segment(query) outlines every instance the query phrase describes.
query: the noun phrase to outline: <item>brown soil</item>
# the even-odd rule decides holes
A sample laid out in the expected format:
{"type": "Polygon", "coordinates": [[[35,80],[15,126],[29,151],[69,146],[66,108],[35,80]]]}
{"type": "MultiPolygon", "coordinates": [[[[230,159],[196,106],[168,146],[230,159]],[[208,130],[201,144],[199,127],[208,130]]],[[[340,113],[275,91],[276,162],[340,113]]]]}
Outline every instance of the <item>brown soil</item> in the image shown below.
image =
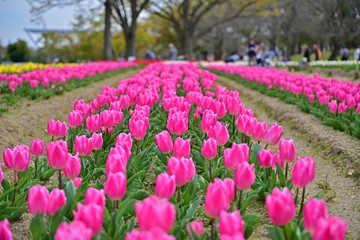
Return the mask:
{"type": "MultiPolygon", "coordinates": [[[[284,138],[294,138],[298,156],[312,156],[316,164],[316,170],[317,172],[315,181],[308,186],[306,192],[306,198],[314,197],[320,192],[327,203],[329,214],[333,215],[337,215],[348,222],[348,239],[359,239],[360,233],[360,188],[356,180],[349,175],[358,174],[360,159],[360,141],[343,133],[321,124],[319,120],[313,116],[302,112],[295,106],[287,104],[277,99],[266,96],[245,87],[229,79],[222,77],[218,77],[218,83],[231,89],[235,89],[239,91],[243,103],[249,108],[253,109],[255,116],[262,121],[266,121],[269,125],[276,121],[284,127],[284,138]]],[[[266,225],[270,221],[264,219],[251,239],[260,239],[269,238],[267,234],[266,225]]],[[[265,205],[261,205],[259,211],[262,216],[266,215],[265,205]]],[[[359,174],[356,179],[359,180],[359,174]]]]}
{"type": "MultiPolygon", "coordinates": [[[[0,152],[2,153],[6,147],[12,147],[19,144],[25,144],[29,145],[32,139],[39,138],[47,142],[50,138],[45,131],[48,120],[53,119],[65,121],[67,122],[67,114],[71,111],[75,98],[81,98],[87,101],[94,99],[101,90],[101,87],[105,85],[116,87],[119,81],[119,80],[127,78],[133,75],[138,71],[132,69],[131,71],[105,79],[101,81],[93,83],[85,87],[72,90],[61,95],[55,96],[49,99],[33,101],[24,100],[20,101],[18,106],[10,110],[4,115],[0,117],[0,152]]],[[[20,220],[11,224],[11,228],[16,239],[31,239],[28,231],[29,227],[28,226],[31,220],[31,216],[27,213],[22,216],[20,220]]],[[[6,177],[11,176],[10,172],[6,172],[6,177]]]]}

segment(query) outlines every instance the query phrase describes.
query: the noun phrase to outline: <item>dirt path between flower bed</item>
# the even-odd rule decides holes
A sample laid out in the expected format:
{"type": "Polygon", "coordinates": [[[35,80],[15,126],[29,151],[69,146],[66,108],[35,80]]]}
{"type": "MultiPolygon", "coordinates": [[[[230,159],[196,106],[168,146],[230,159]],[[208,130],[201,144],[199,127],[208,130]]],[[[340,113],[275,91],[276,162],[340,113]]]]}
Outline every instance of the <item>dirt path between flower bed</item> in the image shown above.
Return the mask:
{"type": "MultiPolygon", "coordinates": [[[[87,101],[94,99],[101,90],[101,87],[105,85],[116,87],[119,81],[119,80],[127,78],[135,74],[138,70],[131,70],[131,71],[108,78],[101,81],[95,82],[85,87],[75,89],[69,92],[65,92],[64,94],[55,96],[45,100],[40,100],[30,101],[25,99],[20,102],[20,106],[10,110],[0,117],[0,152],[2,153],[6,147],[12,147],[19,144],[24,144],[29,145],[32,139],[37,138],[43,139],[47,142],[50,141],[50,137],[45,132],[48,120],[55,119],[67,121],[67,114],[71,111],[75,98],[81,98],[87,101]]],[[[27,213],[25,213],[20,220],[11,224],[11,228],[16,239],[30,239],[28,223],[29,224],[32,217],[27,213]]],[[[4,174],[7,178],[11,176],[10,171],[4,174]]]]}
{"type": "MultiPolygon", "coordinates": [[[[354,177],[355,173],[359,181],[360,145],[359,140],[321,124],[319,119],[311,115],[302,112],[295,106],[287,104],[275,98],[269,97],[245,87],[232,80],[222,77],[218,77],[218,83],[231,89],[235,89],[239,91],[243,103],[249,108],[253,109],[255,117],[270,124],[277,122],[284,127],[284,138],[294,138],[297,151],[299,156],[312,156],[316,164],[316,176],[315,180],[307,189],[307,198],[312,197],[320,192],[327,205],[330,215],[337,215],[348,222],[348,233],[347,235],[349,239],[360,239],[360,186],[354,177]]],[[[261,239],[268,238],[266,228],[266,220],[257,228],[255,234],[250,238],[255,239],[261,239]]],[[[260,215],[266,216],[265,206],[263,205],[260,215]]]]}

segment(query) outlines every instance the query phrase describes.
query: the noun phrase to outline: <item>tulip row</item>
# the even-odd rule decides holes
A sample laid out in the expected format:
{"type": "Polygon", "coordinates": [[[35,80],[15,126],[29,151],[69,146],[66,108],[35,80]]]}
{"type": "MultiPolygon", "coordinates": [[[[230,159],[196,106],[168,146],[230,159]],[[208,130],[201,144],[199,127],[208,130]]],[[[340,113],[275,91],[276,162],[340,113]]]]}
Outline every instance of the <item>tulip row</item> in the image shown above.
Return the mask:
{"type": "MultiPolygon", "coordinates": [[[[90,103],[80,100],[75,101],[73,109],[69,114],[67,123],[54,120],[48,121],[47,132],[54,139],[45,145],[42,140],[34,139],[29,147],[22,145],[6,149],[3,154],[5,166],[14,172],[13,182],[1,178],[4,190],[1,194],[0,218],[16,219],[27,210],[33,217],[29,228],[34,239],[109,239],[184,239],[188,237],[195,239],[207,236],[211,239],[244,239],[251,236],[260,217],[246,212],[255,201],[264,202],[272,224],[269,228],[269,235],[274,239],[323,239],[345,239],[347,223],[336,217],[328,217],[324,201],[313,199],[304,204],[305,188],[315,177],[315,164],[311,157],[296,157],[296,149],[293,140],[280,139],[284,130],[275,123],[271,126],[257,120],[250,109],[246,109],[237,92],[218,86],[212,91],[217,76],[192,64],[167,64],[157,63],[150,65],[131,78],[120,82],[117,88],[104,86],[100,94],[90,103]],[[302,190],[302,197],[297,196],[302,190]]],[[[4,239],[12,239],[9,222],[5,220],[0,223],[0,235],[4,239]]]]}
{"type": "Polygon", "coordinates": [[[360,84],[331,79],[320,78],[317,74],[313,77],[309,77],[293,74],[287,72],[274,69],[245,67],[235,66],[224,65],[220,66],[210,66],[208,68],[233,79],[248,87],[270,96],[279,98],[288,103],[296,105],[303,111],[307,113],[311,113],[322,120],[322,123],[360,139],[360,103],[360,84]]]}
{"type": "Polygon", "coordinates": [[[61,63],[57,64],[42,64],[29,62],[25,64],[0,65],[0,74],[19,74],[36,70],[41,70],[47,68],[47,67],[58,68],[66,66],[72,66],[77,65],[73,63],[71,64],[68,63],[66,64],[61,63]]]}
{"type": "MultiPolygon", "coordinates": [[[[106,72],[118,70],[131,67],[136,67],[137,64],[130,62],[96,62],[92,63],[75,65],[65,65],[61,67],[56,66],[54,67],[47,67],[43,69],[37,69],[33,71],[25,73],[16,74],[8,75],[4,74],[0,74],[0,81],[3,81],[7,83],[7,85],[2,87],[1,92],[6,92],[10,91],[20,93],[27,92],[24,94],[30,94],[31,89],[35,89],[41,87],[54,89],[58,87],[57,85],[62,85],[69,81],[74,80],[83,80],[88,77],[92,77],[106,72]]],[[[38,91],[37,94],[42,93],[38,91]]]]}

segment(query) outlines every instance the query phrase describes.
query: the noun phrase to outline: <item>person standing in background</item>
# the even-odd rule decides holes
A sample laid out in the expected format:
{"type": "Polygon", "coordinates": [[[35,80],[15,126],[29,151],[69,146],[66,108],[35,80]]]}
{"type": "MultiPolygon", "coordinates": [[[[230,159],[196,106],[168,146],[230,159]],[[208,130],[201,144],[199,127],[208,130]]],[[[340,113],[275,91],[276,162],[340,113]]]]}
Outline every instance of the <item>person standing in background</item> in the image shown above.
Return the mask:
{"type": "Polygon", "coordinates": [[[318,44],[313,44],[313,52],[315,55],[315,60],[317,61],[322,60],[323,57],[322,53],[320,49],[317,45],[318,44]]]}
{"type": "Polygon", "coordinates": [[[175,46],[171,43],[169,45],[168,56],[168,60],[172,60],[173,61],[177,59],[177,50],[175,46]]]}
{"type": "Polygon", "coordinates": [[[354,60],[356,61],[360,61],[360,47],[358,47],[354,52],[354,60]]]}
{"type": "Polygon", "coordinates": [[[341,59],[341,61],[347,61],[349,58],[350,54],[348,48],[345,47],[341,49],[340,53],[341,59]]]}
{"type": "Polygon", "coordinates": [[[250,40],[249,44],[248,45],[248,51],[249,63],[248,63],[251,67],[253,60],[254,62],[256,54],[255,50],[256,46],[254,42],[254,40],[250,40]]]}

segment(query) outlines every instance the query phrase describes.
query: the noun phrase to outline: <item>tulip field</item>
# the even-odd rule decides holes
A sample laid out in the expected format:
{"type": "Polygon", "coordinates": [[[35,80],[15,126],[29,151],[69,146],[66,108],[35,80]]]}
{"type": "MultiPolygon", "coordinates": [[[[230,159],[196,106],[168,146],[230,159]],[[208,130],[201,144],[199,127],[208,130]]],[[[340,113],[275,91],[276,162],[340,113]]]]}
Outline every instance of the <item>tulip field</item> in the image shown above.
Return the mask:
{"type": "MultiPolygon", "coordinates": [[[[298,155],[296,140],[283,138],[283,127],[274,122],[269,124],[258,120],[242,101],[239,92],[216,84],[217,75],[190,63],[151,63],[131,77],[118,82],[117,87],[103,86],[101,92],[91,101],[75,99],[66,122],[50,118],[45,128],[52,141],[46,142],[42,139],[33,139],[30,144],[20,141],[16,147],[7,147],[2,154],[4,167],[0,169],[1,190],[0,195],[0,239],[21,239],[12,230],[12,222],[21,220],[23,214],[30,214],[31,218],[27,224],[31,239],[81,240],[92,239],[160,240],[171,239],[205,239],[238,240],[251,238],[259,224],[267,222],[267,236],[272,239],[301,240],[346,239],[348,223],[339,217],[329,213],[325,201],[318,198],[306,198],[306,187],[315,180],[317,166],[311,156],[298,155]],[[266,215],[258,215],[253,209],[259,202],[266,210],[266,215]]],[[[299,81],[282,72],[254,68],[213,66],[215,70],[237,75],[250,79],[250,84],[264,83],[267,89],[274,89],[290,99],[298,100],[311,112],[324,115],[325,120],[341,121],[346,131],[355,136],[360,133],[359,126],[347,125],[346,119],[359,121],[359,85],[331,81],[330,85],[323,79],[319,78],[319,85],[305,78],[299,81]],[[275,73],[283,76],[288,81],[278,81],[270,76],[275,73]],[[332,101],[342,101],[332,114],[332,101]],[[309,82],[306,97],[300,85],[309,82]],[[343,90],[340,94],[330,86],[337,85],[343,90]],[[308,105],[303,103],[309,98],[308,105]]],[[[25,87],[32,91],[54,84],[61,86],[71,79],[82,79],[102,72],[135,66],[130,63],[97,63],[59,68],[48,68],[15,76],[7,75],[7,88],[13,91],[25,87]]]]}
{"type": "Polygon", "coordinates": [[[354,83],[350,81],[344,81],[333,79],[329,79],[321,77],[315,74],[314,77],[308,77],[304,75],[300,75],[289,73],[285,71],[269,68],[255,68],[236,66],[218,65],[220,66],[213,65],[208,67],[221,74],[225,74],[236,81],[248,87],[267,95],[278,98],[288,103],[296,105],[303,111],[312,114],[321,119],[322,123],[360,139],[360,83],[354,83]]]}

